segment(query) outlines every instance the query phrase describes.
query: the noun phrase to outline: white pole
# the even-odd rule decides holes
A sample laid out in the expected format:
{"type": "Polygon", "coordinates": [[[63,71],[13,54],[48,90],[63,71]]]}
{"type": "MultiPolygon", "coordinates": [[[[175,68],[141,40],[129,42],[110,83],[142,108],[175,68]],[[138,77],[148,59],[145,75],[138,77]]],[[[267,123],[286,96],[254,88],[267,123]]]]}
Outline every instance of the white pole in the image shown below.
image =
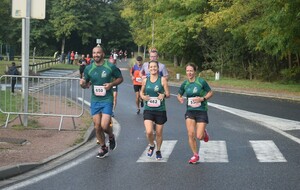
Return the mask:
{"type": "MultiPolygon", "coordinates": [[[[22,18],[22,85],[22,97],[24,101],[24,112],[28,112],[28,78],[24,78],[29,75],[29,46],[30,30],[30,26],[31,4],[31,0],[26,0],[26,17],[24,18],[22,18]]],[[[23,123],[26,128],[28,125],[28,117],[25,113],[23,120],[23,123]]]]}

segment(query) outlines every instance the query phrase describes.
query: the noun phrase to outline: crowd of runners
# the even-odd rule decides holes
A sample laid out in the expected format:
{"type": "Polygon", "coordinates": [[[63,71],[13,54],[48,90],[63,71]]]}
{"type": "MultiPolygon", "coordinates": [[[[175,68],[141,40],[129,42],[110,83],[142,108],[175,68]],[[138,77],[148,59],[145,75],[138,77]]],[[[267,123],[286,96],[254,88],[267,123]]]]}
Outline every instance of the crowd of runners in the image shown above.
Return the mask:
{"type": "MultiPolygon", "coordinates": [[[[168,71],[165,65],[158,61],[159,55],[157,49],[153,48],[149,50],[149,61],[143,63],[143,58],[140,56],[135,57],[135,63],[130,69],[129,73],[131,77],[135,94],[136,114],[140,114],[142,107],[144,121],[145,131],[148,143],[147,157],[151,157],[155,154],[157,160],[163,159],[161,148],[163,141],[163,131],[164,125],[167,121],[167,110],[166,99],[170,97],[168,81],[168,71]]],[[[103,158],[109,154],[109,150],[115,150],[117,146],[116,139],[113,132],[113,126],[111,123],[111,117],[113,117],[116,108],[118,87],[123,81],[122,73],[116,64],[120,53],[114,50],[111,53],[109,61],[105,59],[105,54],[101,46],[96,46],[93,50],[92,60],[90,64],[86,64],[84,68],[80,70],[80,86],[83,88],[90,88],[92,92],[91,95],[91,104],[90,108],[96,133],[97,142],[100,147],[96,157],[103,158]],[[108,137],[108,147],[105,142],[105,133],[108,137]]],[[[205,80],[197,76],[197,67],[194,63],[189,63],[185,66],[187,79],[179,87],[177,98],[180,104],[186,103],[185,123],[187,131],[188,141],[193,156],[187,162],[193,164],[199,162],[198,147],[198,140],[209,141],[209,137],[206,127],[209,122],[207,111],[207,102],[213,95],[211,88],[205,80]]],[[[127,52],[121,52],[125,60],[127,59],[127,52]]]]}

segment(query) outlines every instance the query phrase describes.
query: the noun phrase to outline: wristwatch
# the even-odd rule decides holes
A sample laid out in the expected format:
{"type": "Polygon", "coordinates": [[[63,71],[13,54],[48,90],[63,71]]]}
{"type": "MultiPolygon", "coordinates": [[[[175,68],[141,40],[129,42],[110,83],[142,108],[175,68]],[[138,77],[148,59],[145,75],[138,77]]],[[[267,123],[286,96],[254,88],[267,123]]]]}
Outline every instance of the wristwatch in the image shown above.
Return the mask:
{"type": "Polygon", "coordinates": [[[204,96],[203,99],[203,101],[206,101],[207,100],[204,96]]]}

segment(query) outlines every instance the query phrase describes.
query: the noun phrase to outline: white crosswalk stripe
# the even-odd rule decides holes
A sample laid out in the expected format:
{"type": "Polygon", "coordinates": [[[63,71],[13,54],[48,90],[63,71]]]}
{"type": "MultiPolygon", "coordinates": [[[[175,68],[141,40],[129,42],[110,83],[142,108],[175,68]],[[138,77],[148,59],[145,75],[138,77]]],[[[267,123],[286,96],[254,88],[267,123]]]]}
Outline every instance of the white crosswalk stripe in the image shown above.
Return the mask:
{"type": "MultiPolygon", "coordinates": [[[[200,158],[199,162],[218,163],[229,163],[226,141],[213,141],[205,142],[201,141],[199,151],[200,158]]],[[[254,152],[258,162],[287,162],[287,161],[278,148],[275,143],[271,140],[250,140],[249,142],[254,152]]],[[[148,146],[147,146],[142,154],[136,162],[167,162],[172,153],[172,152],[175,147],[177,140],[165,140],[161,148],[161,152],[164,159],[157,161],[155,157],[155,151],[151,158],[147,156],[148,146]]]]}
{"type": "Polygon", "coordinates": [[[138,162],[167,162],[177,142],[177,140],[164,140],[161,148],[161,152],[163,159],[158,161],[155,157],[155,151],[152,157],[149,157],[146,155],[148,150],[148,145],[146,148],[142,155],[141,155],[137,161],[138,162]]]}
{"type": "Polygon", "coordinates": [[[226,143],[225,141],[213,141],[205,142],[201,141],[200,144],[200,148],[199,152],[200,158],[200,162],[210,162],[227,163],[228,161],[228,157],[226,143]]]}
{"type": "Polygon", "coordinates": [[[259,162],[287,162],[287,161],[281,153],[280,151],[274,142],[270,140],[263,140],[259,141],[250,141],[251,146],[252,146],[257,158],[259,162]]]}

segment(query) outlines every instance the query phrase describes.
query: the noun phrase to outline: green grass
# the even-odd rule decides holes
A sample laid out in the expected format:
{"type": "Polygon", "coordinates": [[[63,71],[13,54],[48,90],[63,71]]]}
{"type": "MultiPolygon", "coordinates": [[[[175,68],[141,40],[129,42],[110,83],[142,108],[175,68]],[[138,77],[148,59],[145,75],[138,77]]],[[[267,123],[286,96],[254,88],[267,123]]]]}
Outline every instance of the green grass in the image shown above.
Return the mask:
{"type": "MultiPolygon", "coordinates": [[[[252,90],[269,92],[282,93],[286,93],[293,94],[299,96],[300,96],[300,84],[284,84],[277,82],[266,82],[255,80],[244,80],[225,77],[220,76],[220,80],[215,80],[214,76],[206,76],[208,77],[204,77],[204,78],[209,84],[210,85],[214,87],[222,87],[226,88],[227,87],[249,90],[254,91],[252,90]]],[[[159,60],[167,66],[169,73],[169,77],[171,81],[176,81],[176,73],[179,73],[181,77],[182,82],[185,78],[185,68],[183,67],[174,67],[172,62],[167,61],[163,60],[159,60]]]]}
{"type": "MultiPolygon", "coordinates": [[[[21,110],[22,110],[24,102],[22,102],[21,94],[20,93],[16,93],[16,96],[12,96],[10,91],[6,90],[8,91],[0,91],[0,108],[5,112],[17,112],[21,110]],[[6,102],[10,102],[9,104],[6,102]],[[6,104],[6,108],[5,106],[6,104]]],[[[35,113],[39,108],[39,104],[38,106],[36,98],[29,96],[28,109],[30,112],[35,113]]],[[[0,123],[1,125],[5,123],[7,118],[7,114],[0,112],[0,123]]],[[[12,114],[11,116],[10,114],[9,120],[14,118],[18,116],[16,114],[12,114]]]]}

